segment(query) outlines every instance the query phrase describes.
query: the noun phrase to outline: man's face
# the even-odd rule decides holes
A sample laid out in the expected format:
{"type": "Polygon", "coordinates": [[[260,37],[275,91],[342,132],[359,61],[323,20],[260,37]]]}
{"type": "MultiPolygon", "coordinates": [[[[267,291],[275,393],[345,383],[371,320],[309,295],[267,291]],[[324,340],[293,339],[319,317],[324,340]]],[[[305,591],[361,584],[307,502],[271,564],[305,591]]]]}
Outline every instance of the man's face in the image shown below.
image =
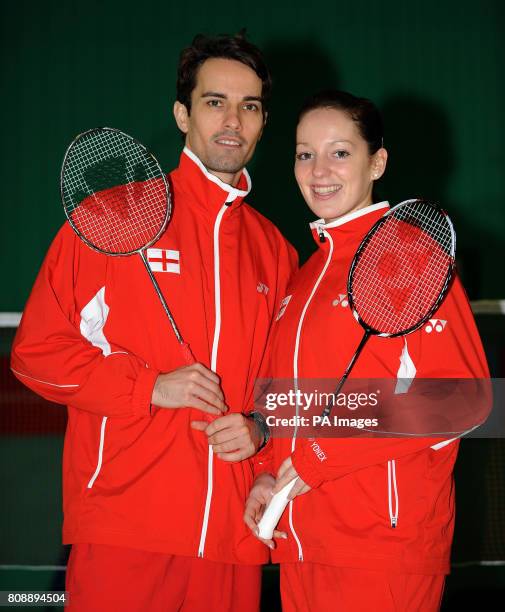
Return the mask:
{"type": "Polygon", "coordinates": [[[218,58],[211,58],[204,62],[197,73],[196,84],[191,96],[191,111],[189,115],[186,107],[177,101],[174,106],[174,114],[179,129],[186,134],[186,146],[196,154],[209,171],[225,182],[234,186],[238,180],[242,169],[251,158],[257,143],[261,135],[265,120],[261,101],[262,81],[252,69],[238,61],[218,58]]]}

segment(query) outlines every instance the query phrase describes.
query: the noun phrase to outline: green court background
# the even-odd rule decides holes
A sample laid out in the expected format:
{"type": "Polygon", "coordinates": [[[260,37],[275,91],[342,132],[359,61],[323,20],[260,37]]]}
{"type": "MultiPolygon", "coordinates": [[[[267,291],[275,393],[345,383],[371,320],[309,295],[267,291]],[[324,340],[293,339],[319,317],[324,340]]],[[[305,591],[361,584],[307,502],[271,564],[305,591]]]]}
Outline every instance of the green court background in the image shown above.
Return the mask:
{"type": "Polygon", "coordinates": [[[0,311],[21,311],[46,249],[63,219],[59,198],[59,172],[65,148],[78,132],[99,125],[109,125],[131,133],[153,150],[167,171],[177,163],[181,142],[171,114],[175,91],[175,74],[179,50],[189,44],[195,32],[234,32],[245,26],[251,39],[265,51],[275,80],[269,124],[251,167],[254,188],[249,201],[277,223],[297,247],[304,260],[314,246],[305,224],[310,218],[292,177],[294,120],[298,106],[307,95],[322,87],[339,87],[373,99],[383,109],[390,166],[378,192],[392,202],[423,195],[440,201],[454,219],[458,235],[458,256],[465,283],[472,298],[497,298],[505,296],[503,253],[505,219],[503,185],[505,120],[503,111],[505,82],[504,3],[499,0],[476,2],[451,0],[411,3],[400,0],[338,2],[334,0],[275,2],[228,2],[148,0],[83,0],[19,0],[1,3],[2,162],[0,166],[1,256],[4,263],[0,311]]]}

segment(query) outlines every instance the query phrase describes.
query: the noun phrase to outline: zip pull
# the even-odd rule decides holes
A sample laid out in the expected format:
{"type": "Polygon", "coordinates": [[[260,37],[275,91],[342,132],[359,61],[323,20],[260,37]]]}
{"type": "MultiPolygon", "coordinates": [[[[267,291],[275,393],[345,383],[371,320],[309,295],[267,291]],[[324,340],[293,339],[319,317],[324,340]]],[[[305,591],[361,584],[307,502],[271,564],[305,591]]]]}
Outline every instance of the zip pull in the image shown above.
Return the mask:
{"type": "Polygon", "coordinates": [[[320,243],[322,243],[326,242],[326,238],[324,234],[324,230],[323,229],[319,227],[318,229],[319,239],[320,243]]]}

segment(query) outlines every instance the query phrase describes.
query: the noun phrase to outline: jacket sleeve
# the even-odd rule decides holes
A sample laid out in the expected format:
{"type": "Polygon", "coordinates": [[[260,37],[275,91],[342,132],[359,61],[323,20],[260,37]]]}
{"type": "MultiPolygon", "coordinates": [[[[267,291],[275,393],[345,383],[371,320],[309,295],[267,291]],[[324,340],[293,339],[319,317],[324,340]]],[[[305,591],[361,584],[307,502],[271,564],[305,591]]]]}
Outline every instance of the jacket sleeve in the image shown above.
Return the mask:
{"type": "Polygon", "coordinates": [[[102,331],[108,315],[106,280],[108,257],[93,251],[81,242],[66,223],[57,235],[46,256],[27,303],[14,341],[11,358],[12,371],[21,382],[46,399],[104,416],[149,416],[152,391],[158,372],[148,367],[137,355],[129,354],[124,348],[110,344],[102,331]]]}
{"type": "Polygon", "coordinates": [[[339,478],[355,471],[430,448],[436,451],[486,420],[492,404],[488,368],[484,352],[467,297],[457,276],[443,303],[430,321],[419,330],[405,337],[409,355],[412,383],[403,401],[408,401],[412,414],[431,402],[437,408],[442,419],[448,418],[442,411],[447,407],[456,413],[450,422],[456,426],[456,435],[446,435],[442,437],[362,438],[325,438],[300,440],[292,457],[293,464],[302,479],[312,487],[318,487],[323,481],[339,478]],[[424,383],[439,378],[450,379],[471,379],[461,381],[447,401],[425,393],[429,386],[424,383]]]}

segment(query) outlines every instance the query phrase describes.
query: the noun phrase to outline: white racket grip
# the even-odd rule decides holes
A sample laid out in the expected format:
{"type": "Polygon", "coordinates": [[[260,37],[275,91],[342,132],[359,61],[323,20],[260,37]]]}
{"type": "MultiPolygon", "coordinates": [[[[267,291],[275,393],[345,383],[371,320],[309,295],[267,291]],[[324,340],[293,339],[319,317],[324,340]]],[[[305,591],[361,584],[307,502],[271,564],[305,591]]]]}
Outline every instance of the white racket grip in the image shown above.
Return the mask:
{"type": "Polygon", "coordinates": [[[277,493],[273,496],[264,513],[263,516],[258,524],[258,536],[264,539],[271,539],[273,535],[274,530],[278,523],[282,514],[288,503],[288,496],[298,478],[294,478],[277,493]]]}

